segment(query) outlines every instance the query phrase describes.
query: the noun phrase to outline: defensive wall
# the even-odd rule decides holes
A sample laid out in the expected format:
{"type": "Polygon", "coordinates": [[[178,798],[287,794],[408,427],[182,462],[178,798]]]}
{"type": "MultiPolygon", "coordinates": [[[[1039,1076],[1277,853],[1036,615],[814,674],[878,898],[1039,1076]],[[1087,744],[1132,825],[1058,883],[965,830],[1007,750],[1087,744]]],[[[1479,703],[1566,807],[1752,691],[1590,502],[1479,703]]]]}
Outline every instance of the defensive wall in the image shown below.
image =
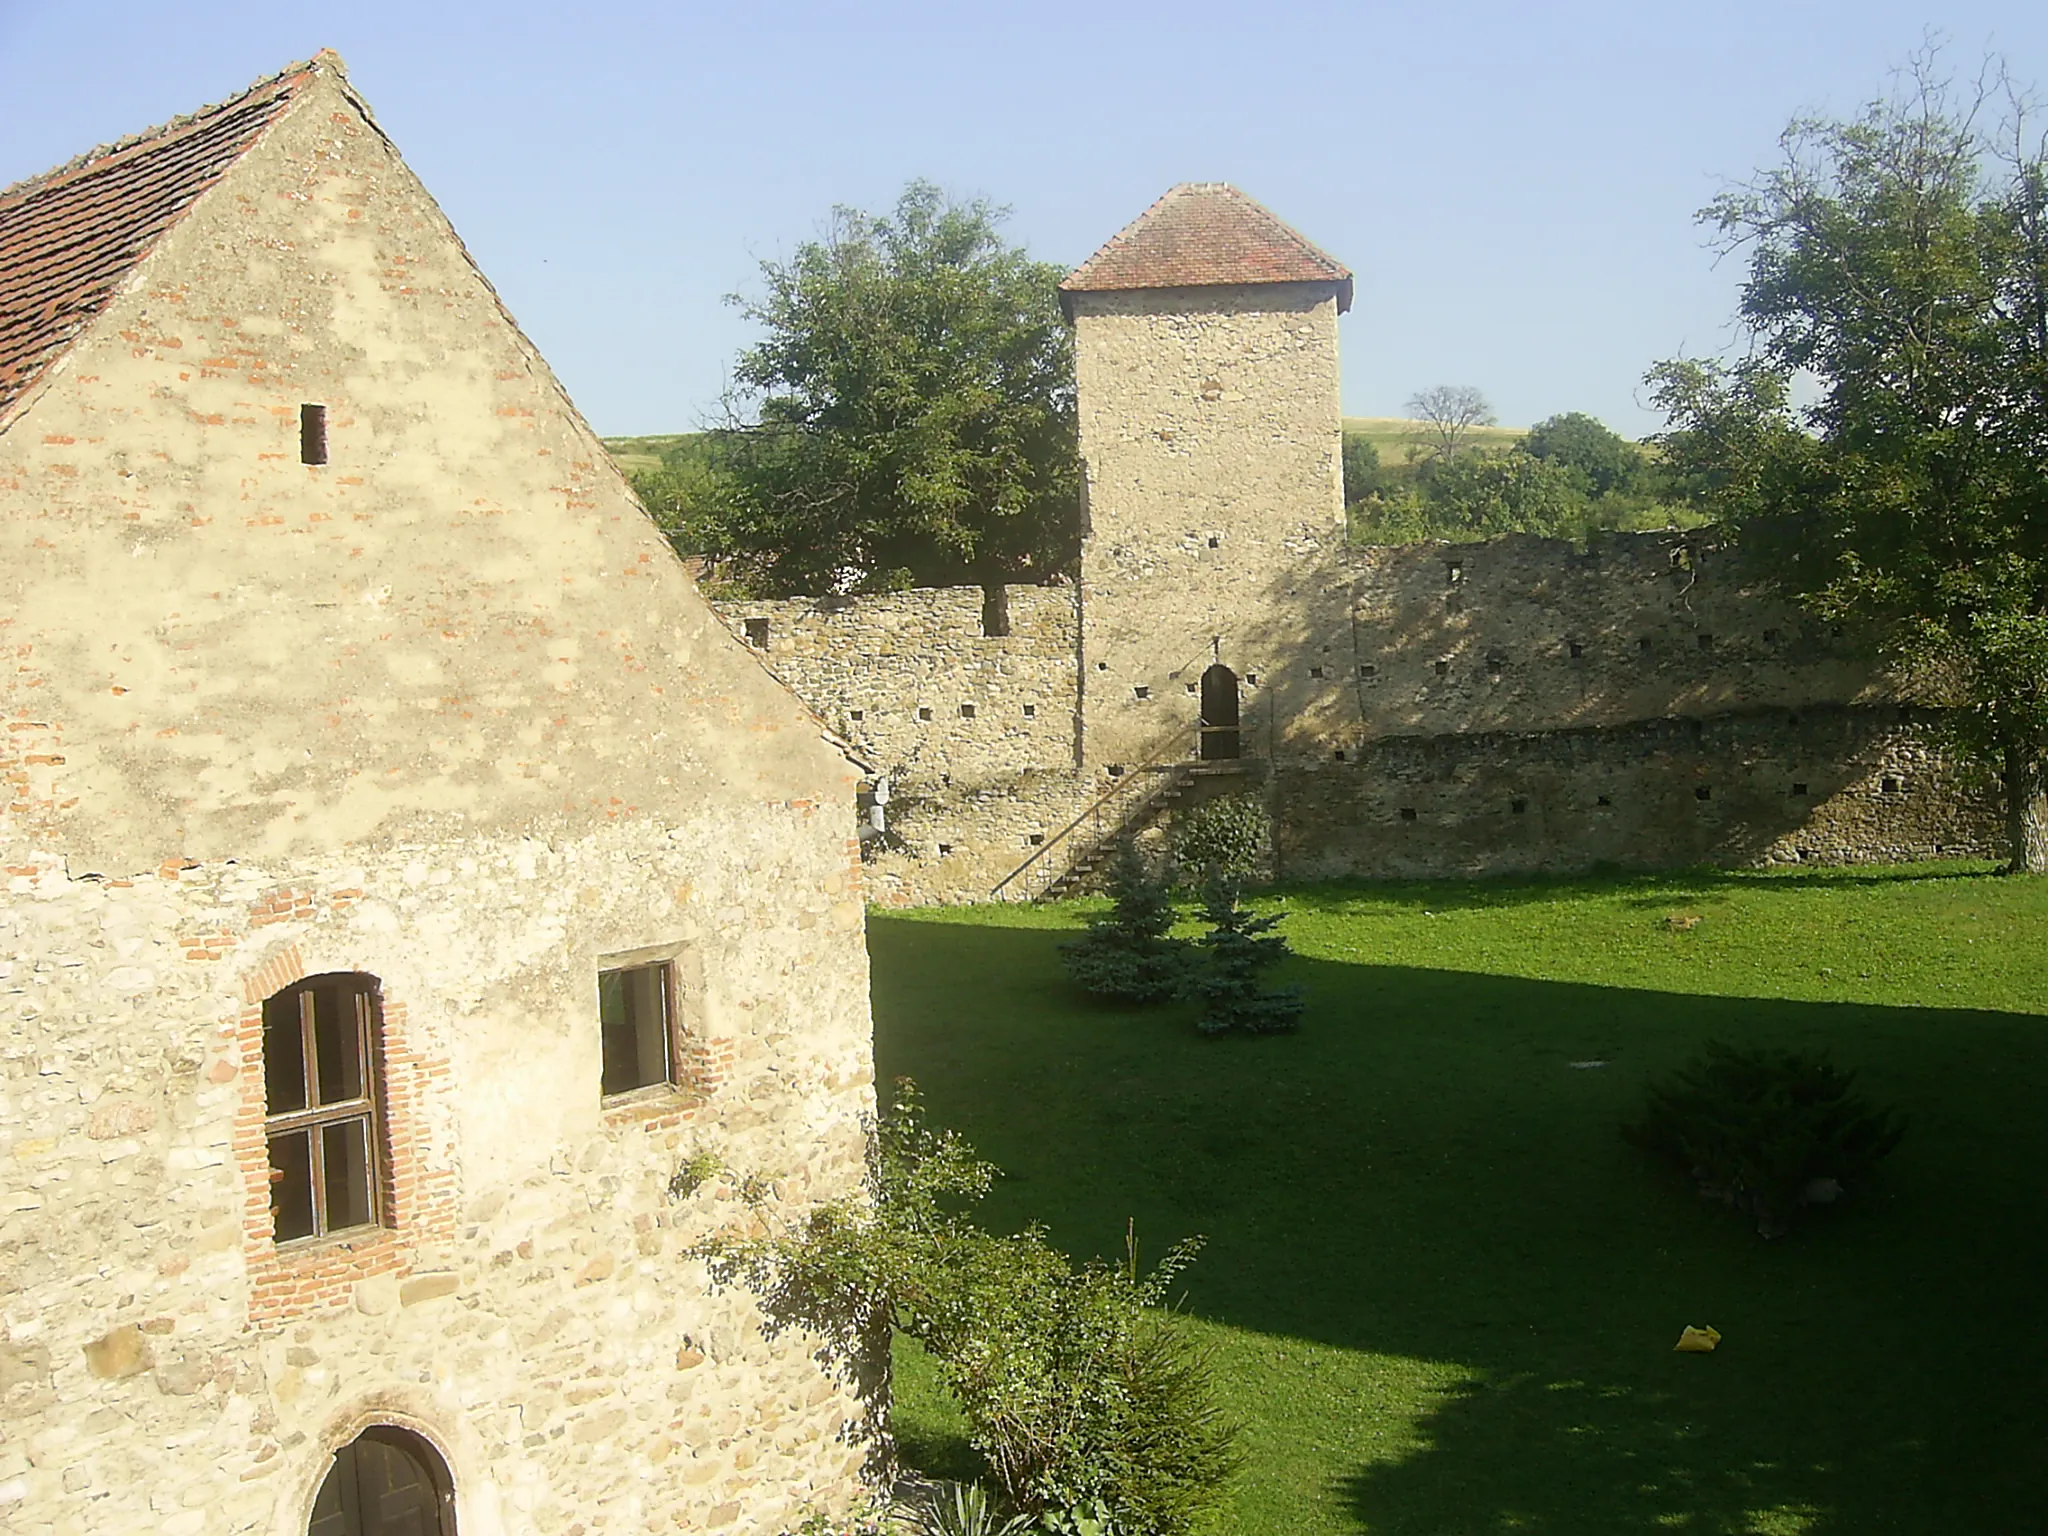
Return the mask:
{"type": "MultiPolygon", "coordinates": [[[[1927,719],[1869,659],[1866,645],[1789,604],[1707,532],[1602,535],[1583,546],[1523,535],[1482,543],[1353,548],[1304,562],[1319,591],[1341,582],[1339,617],[1306,637],[1286,591],[1249,591],[1234,630],[1242,699],[1242,760],[1274,814],[1279,868],[1291,878],[1417,877],[1709,863],[1842,862],[1995,854],[1999,837],[1991,801],[1927,745],[1927,719]]],[[[1009,635],[984,635],[979,588],[930,589],[856,598],[719,602],[720,616],[888,784],[887,841],[870,839],[870,893],[887,903],[978,900],[1096,801],[1142,773],[1196,758],[1203,653],[1188,659],[1132,655],[1130,665],[1176,662],[1130,710],[1148,721],[1144,734],[1119,733],[1119,763],[1090,748],[1085,688],[1100,676],[1082,645],[1082,588],[1012,588],[1009,635]]],[[[1183,558],[1213,559],[1205,540],[1183,558]]]]}

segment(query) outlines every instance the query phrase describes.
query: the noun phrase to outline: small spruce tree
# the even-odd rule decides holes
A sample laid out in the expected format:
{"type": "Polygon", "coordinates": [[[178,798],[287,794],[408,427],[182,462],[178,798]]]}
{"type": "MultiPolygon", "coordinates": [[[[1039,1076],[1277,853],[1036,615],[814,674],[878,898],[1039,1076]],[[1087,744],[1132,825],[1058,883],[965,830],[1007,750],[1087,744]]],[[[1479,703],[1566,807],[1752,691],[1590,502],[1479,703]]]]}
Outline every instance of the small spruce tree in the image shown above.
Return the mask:
{"type": "Polygon", "coordinates": [[[1091,993],[1130,1002],[1147,1003],[1167,1000],[1179,993],[1187,966],[1186,943],[1167,937],[1175,918],[1168,882],[1152,870],[1133,842],[1127,839],[1120,845],[1108,879],[1113,908],[1080,938],[1059,946],[1070,976],[1091,993]]]}
{"type": "Polygon", "coordinates": [[[1272,932],[1282,919],[1276,914],[1258,916],[1240,906],[1238,881],[1213,866],[1205,878],[1202,893],[1204,916],[1211,927],[1197,942],[1207,951],[1207,962],[1191,974],[1189,991],[1206,1005],[1199,1026],[1205,1034],[1217,1035],[1233,1031],[1255,1034],[1284,1033],[1297,1027],[1306,1006],[1300,987],[1269,989],[1260,985],[1260,974],[1290,952],[1286,937],[1272,932]]]}

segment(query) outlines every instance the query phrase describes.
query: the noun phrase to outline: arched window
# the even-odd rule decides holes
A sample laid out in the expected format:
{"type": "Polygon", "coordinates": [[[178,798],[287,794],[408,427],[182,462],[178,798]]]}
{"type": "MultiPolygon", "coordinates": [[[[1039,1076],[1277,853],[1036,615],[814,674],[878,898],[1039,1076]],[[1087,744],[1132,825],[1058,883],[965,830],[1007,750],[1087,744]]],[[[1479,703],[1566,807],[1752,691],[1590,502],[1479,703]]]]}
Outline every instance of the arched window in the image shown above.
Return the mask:
{"type": "Polygon", "coordinates": [[[380,1092],[377,1078],[381,1025],[376,978],[359,974],[332,974],[309,978],[275,994],[262,1005],[265,1108],[274,1238],[279,1244],[378,1224],[383,1220],[380,1092]]]}
{"type": "Polygon", "coordinates": [[[391,1425],[374,1425],[335,1453],[333,1464],[321,1486],[308,1525],[308,1536],[455,1536],[452,1483],[442,1458],[424,1438],[391,1425]]]}
{"type": "Polygon", "coordinates": [[[1219,662],[1204,671],[1201,680],[1201,721],[1198,756],[1205,761],[1237,759],[1240,755],[1240,724],[1238,678],[1235,672],[1219,662]]]}

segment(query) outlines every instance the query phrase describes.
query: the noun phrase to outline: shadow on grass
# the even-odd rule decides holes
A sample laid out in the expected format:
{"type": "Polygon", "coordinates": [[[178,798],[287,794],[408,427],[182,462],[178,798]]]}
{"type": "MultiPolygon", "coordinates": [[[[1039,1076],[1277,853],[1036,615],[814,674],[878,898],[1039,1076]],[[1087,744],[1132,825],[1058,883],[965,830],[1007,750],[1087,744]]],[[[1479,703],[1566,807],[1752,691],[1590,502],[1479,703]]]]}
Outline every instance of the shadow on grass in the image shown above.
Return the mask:
{"type": "MultiPolygon", "coordinates": [[[[917,1076],[937,1121],[958,1126],[1008,1173],[985,1214],[995,1226],[1040,1219],[1075,1253],[1111,1252],[1132,1215],[1151,1252],[1196,1231],[1210,1240],[1188,1283],[1193,1314],[1262,1337],[1458,1368],[1413,1428],[1420,1448],[1394,1458],[1367,1453],[1385,1407],[1356,1382],[1324,1380],[1315,1425],[1275,1453],[1269,1509],[1239,1511],[1234,1531],[1364,1530],[1430,1536],[1485,1532],[1991,1532],[2036,1529],[2048,1488],[2041,1389],[2048,1359],[2036,1313],[2048,1257],[2040,1184],[2048,1147],[2048,1020],[2026,1014],[1700,996],[1405,967],[1294,960],[1286,977],[1311,989],[1312,1010],[1299,1037],[1203,1041],[1186,1011],[1097,1008],[1058,978],[1054,930],[877,917],[872,924],[879,1072],[917,1076]],[[1872,1184],[1791,1237],[1769,1244],[1644,1161],[1616,1135],[1645,1087],[1711,1038],[1824,1048],[1861,1071],[1864,1091],[1913,1117],[1907,1141],[1872,1184]],[[1311,1481],[1343,1506],[1340,1524],[1315,1524],[1286,1501],[1311,1481]],[[1713,1324],[1727,1336],[1715,1356],[1672,1354],[1686,1323],[1713,1324]]],[[[1242,1410],[1299,1399],[1301,1379],[1247,1355],[1229,1385],[1242,1410]]]]}

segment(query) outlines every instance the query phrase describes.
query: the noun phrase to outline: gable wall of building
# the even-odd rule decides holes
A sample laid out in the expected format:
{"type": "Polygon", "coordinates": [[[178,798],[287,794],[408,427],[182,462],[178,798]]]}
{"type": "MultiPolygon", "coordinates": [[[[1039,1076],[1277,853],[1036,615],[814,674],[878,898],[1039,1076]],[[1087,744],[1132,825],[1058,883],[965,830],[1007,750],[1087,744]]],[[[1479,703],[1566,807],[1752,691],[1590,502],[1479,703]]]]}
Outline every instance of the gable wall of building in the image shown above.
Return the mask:
{"type": "Polygon", "coordinates": [[[170,236],[0,436],[0,870],[4,870],[0,1077],[0,1526],[30,1533],[300,1531],[332,1451],[371,1419],[411,1424],[447,1452],[465,1534],[786,1528],[804,1503],[843,1505],[867,1450],[857,1384],[813,1359],[815,1340],[764,1337],[744,1297],[713,1294],[687,1246],[721,1224],[751,1228],[860,1191],[872,1071],[858,853],[846,822],[855,774],[806,712],[718,622],[411,177],[338,79],[320,79],[170,236]],[[343,1241],[277,1246],[269,1229],[260,999],[289,980],[337,969],[376,975],[386,996],[393,1225],[343,1241]],[[684,1088],[602,1106],[596,972],[622,952],[671,956],[683,983],[684,1088]],[[672,1198],[668,1181],[695,1151],[770,1181],[759,1212],[727,1185],[672,1198]],[[328,406],[330,463],[300,463],[299,405],[328,406]]]}

